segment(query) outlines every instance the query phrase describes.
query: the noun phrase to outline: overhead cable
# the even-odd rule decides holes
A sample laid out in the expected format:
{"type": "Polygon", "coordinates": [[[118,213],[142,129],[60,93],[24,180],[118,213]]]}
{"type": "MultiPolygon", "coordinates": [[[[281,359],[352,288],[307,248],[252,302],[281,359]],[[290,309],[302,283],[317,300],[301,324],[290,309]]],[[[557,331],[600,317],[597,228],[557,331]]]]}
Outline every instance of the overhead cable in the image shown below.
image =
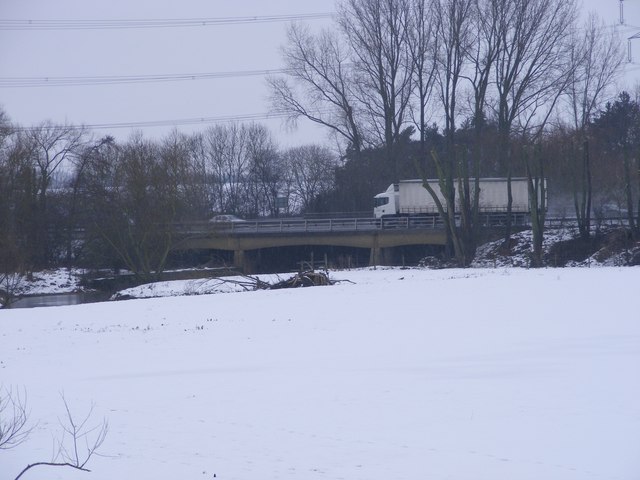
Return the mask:
{"type": "Polygon", "coordinates": [[[164,74],[117,76],[112,75],[104,76],[77,76],[45,77],[0,77],[0,88],[18,88],[29,87],[107,85],[118,84],[147,83],[168,82],[201,80],[259,76],[287,73],[288,69],[267,69],[263,70],[251,70],[220,72],[196,73],[164,74]]]}
{"type": "MultiPolygon", "coordinates": [[[[252,113],[248,114],[239,114],[235,115],[202,117],[168,120],[109,123],[103,123],[72,125],[68,126],[69,129],[79,130],[130,129],[153,127],[180,126],[189,125],[199,125],[264,120],[283,118],[288,117],[287,113],[252,113]]],[[[37,126],[27,127],[16,126],[11,129],[16,132],[25,131],[33,131],[41,128],[37,126]]]]}
{"type": "Polygon", "coordinates": [[[74,20],[70,19],[62,20],[10,19],[0,19],[0,30],[92,30],[115,29],[139,29],[213,26],[264,23],[317,20],[331,17],[333,13],[309,13],[307,14],[273,15],[259,16],[241,16],[233,17],[153,19],[86,19],[74,20]]]}

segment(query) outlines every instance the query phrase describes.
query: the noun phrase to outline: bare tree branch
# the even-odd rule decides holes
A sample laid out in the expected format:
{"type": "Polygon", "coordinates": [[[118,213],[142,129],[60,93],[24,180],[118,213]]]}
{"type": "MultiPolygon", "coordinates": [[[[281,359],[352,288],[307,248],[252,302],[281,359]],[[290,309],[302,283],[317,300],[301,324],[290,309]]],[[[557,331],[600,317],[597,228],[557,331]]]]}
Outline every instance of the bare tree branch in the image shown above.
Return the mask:
{"type": "Polygon", "coordinates": [[[329,128],[347,141],[352,148],[359,152],[363,144],[361,129],[356,115],[355,100],[352,89],[354,84],[350,60],[341,46],[341,42],[336,35],[328,31],[324,31],[314,36],[307,27],[294,24],[287,31],[287,44],[282,50],[282,55],[294,85],[291,85],[284,77],[272,77],[267,80],[271,90],[271,100],[273,111],[289,114],[290,121],[303,117],[329,128]]]}
{"type": "Polygon", "coordinates": [[[375,144],[385,146],[388,161],[393,162],[397,178],[397,159],[394,153],[395,146],[406,123],[413,86],[413,64],[409,47],[410,35],[410,0],[346,0],[339,6],[338,23],[351,49],[355,74],[355,94],[368,120],[367,125],[370,132],[375,135],[375,144]]]}
{"type": "Polygon", "coordinates": [[[71,408],[64,395],[62,395],[66,416],[60,423],[62,431],[62,435],[56,441],[54,458],[47,462],[37,462],[27,465],[14,479],[19,480],[25,473],[34,468],[42,466],[53,467],[66,467],[86,472],[91,472],[86,466],[91,459],[98,451],[105,441],[108,431],[108,423],[106,419],[92,426],[88,425],[93,415],[94,405],[92,404],[87,414],[79,420],[74,417],[71,408]]]}
{"type": "Polygon", "coordinates": [[[6,450],[14,448],[25,442],[33,429],[27,425],[29,415],[27,409],[27,399],[26,392],[22,392],[8,388],[4,388],[0,387],[0,450],[6,450]]]}

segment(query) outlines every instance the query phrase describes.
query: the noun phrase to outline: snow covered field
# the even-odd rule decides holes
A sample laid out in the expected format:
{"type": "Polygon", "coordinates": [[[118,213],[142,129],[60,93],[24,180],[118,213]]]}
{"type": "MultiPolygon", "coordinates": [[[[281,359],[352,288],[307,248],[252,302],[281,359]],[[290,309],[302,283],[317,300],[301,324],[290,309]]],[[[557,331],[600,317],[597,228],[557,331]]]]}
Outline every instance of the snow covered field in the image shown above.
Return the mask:
{"type": "Polygon", "coordinates": [[[64,413],[61,392],[80,417],[94,401],[96,423],[105,415],[111,427],[100,457],[92,458],[90,473],[48,468],[30,470],[27,479],[212,479],[343,479],[567,480],[602,479],[637,480],[640,475],[640,312],[637,305],[640,267],[584,269],[365,270],[334,273],[332,277],[354,281],[329,287],[148,299],[64,307],[0,311],[0,384],[26,388],[32,421],[39,421],[28,442],[14,450],[0,451],[0,478],[13,478],[27,463],[51,458],[51,437],[64,413]]]}

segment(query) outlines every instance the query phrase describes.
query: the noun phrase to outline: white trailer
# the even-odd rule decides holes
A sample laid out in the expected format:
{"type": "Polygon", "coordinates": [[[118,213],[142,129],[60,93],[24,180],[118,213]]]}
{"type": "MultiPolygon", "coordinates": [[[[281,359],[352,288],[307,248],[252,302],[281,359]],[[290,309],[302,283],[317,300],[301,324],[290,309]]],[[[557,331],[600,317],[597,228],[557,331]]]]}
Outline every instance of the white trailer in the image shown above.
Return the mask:
{"type": "MultiPolygon", "coordinates": [[[[438,210],[435,201],[420,179],[403,180],[396,184],[390,185],[386,191],[376,195],[374,199],[374,217],[379,218],[386,216],[399,216],[437,214],[438,210]]],[[[480,188],[480,195],[479,200],[481,213],[492,213],[507,212],[507,178],[481,178],[479,182],[480,188]]],[[[529,213],[530,205],[527,184],[527,179],[518,177],[511,180],[512,192],[512,213],[529,213]]],[[[443,206],[447,208],[440,189],[438,179],[428,179],[429,184],[436,193],[443,206]]],[[[474,186],[473,180],[470,185],[473,192],[474,186]]],[[[458,202],[460,197],[456,195],[458,202]]],[[[456,191],[458,186],[456,180],[456,191]]]]}

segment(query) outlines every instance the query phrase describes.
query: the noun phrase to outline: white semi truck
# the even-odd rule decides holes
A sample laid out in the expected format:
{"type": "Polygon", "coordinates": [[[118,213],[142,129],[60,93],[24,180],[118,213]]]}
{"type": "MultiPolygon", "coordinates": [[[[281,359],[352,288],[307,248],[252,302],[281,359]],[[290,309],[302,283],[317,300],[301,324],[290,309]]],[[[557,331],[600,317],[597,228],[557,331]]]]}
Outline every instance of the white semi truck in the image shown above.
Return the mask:
{"type": "MultiPolygon", "coordinates": [[[[423,181],[419,179],[402,180],[398,183],[390,185],[386,191],[374,196],[374,217],[379,218],[390,216],[428,215],[438,213],[436,204],[431,194],[423,185],[423,181]]],[[[481,178],[479,182],[480,188],[480,213],[503,213],[507,211],[507,178],[481,178]]],[[[511,179],[513,200],[512,209],[513,214],[531,212],[526,178],[520,178],[511,179]]],[[[444,206],[445,202],[437,179],[429,179],[429,183],[444,206]]],[[[471,180],[471,190],[475,183],[471,180]]],[[[456,190],[458,185],[456,180],[456,190]]]]}

